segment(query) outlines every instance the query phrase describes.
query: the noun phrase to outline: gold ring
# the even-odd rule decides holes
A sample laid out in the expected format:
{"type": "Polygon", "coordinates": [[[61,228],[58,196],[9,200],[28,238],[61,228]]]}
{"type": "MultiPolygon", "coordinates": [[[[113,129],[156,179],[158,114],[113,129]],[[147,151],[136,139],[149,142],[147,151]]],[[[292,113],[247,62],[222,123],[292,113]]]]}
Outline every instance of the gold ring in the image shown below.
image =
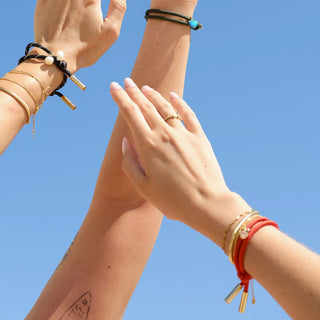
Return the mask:
{"type": "Polygon", "coordinates": [[[164,119],[165,123],[166,122],[171,119],[176,119],[180,121],[182,121],[182,117],[178,114],[173,114],[175,115],[171,115],[164,119]]]}

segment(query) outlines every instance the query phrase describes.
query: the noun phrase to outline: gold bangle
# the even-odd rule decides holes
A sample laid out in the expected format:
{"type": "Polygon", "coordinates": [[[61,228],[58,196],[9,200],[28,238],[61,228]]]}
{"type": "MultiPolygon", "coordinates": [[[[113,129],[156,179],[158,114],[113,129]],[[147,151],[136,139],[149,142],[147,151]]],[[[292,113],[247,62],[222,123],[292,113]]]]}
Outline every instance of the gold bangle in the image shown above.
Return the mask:
{"type": "Polygon", "coordinates": [[[254,218],[260,215],[258,211],[254,210],[253,211],[243,218],[233,232],[230,242],[228,252],[229,259],[231,263],[234,263],[233,259],[233,255],[235,248],[236,239],[238,239],[240,229],[243,227],[250,221],[254,218]]]}
{"type": "Polygon", "coordinates": [[[36,109],[34,113],[35,115],[39,109],[39,102],[36,97],[35,97],[31,91],[22,84],[20,84],[20,83],[9,78],[3,77],[4,78],[0,78],[0,80],[4,80],[12,83],[22,88],[23,89],[30,95],[34,102],[36,106],[36,109]]]}
{"type": "Polygon", "coordinates": [[[256,214],[249,218],[248,219],[245,223],[242,224],[239,230],[235,236],[233,243],[232,251],[231,255],[232,261],[234,261],[234,257],[236,248],[236,245],[238,241],[239,237],[241,237],[241,232],[244,230],[246,230],[246,227],[249,222],[260,216],[258,212],[257,214],[256,214]]]}
{"type": "Polygon", "coordinates": [[[227,254],[225,246],[226,246],[226,241],[227,235],[230,230],[230,229],[234,224],[236,222],[244,216],[249,214],[254,211],[253,209],[250,211],[248,211],[241,214],[235,217],[232,221],[227,227],[224,233],[223,241],[222,246],[222,250],[227,254]]]}
{"type": "MultiPolygon", "coordinates": [[[[41,80],[36,76],[31,73],[25,71],[19,70],[13,70],[7,73],[10,74],[20,74],[28,76],[32,78],[38,83],[41,88],[42,103],[40,105],[41,107],[44,102],[46,98],[45,95],[46,95],[46,91],[44,86],[41,80]]],[[[40,110],[40,107],[39,108],[40,110]]]]}
{"type": "Polygon", "coordinates": [[[2,91],[9,95],[13,98],[23,107],[27,114],[27,118],[26,123],[28,124],[30,121],[30,111],[29,107],[24,100],[19,97],[19,96],[12,92],[2,87],[0,87],[0,91],[2,91]]]}

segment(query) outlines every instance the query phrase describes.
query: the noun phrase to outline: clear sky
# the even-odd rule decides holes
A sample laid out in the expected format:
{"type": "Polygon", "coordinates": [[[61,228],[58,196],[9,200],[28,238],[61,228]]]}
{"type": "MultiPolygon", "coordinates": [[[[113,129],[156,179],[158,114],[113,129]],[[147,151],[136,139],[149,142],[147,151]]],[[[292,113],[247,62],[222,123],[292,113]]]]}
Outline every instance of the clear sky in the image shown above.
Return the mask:
{"type": "MultiPolygon", "coordinates": [[[[213,145],[229,187],[240,194],[257,210],[278,222],[282,230],[319,253],[320,173],[319,123],[320,113],[320,4],[319,0],[219,1],[200,0],[194,17],[204,24],[204,29],[193,33],[185,91],[185,98],[194,109],[213,145]]],[[[71,83],[63,91],[79,108],[72,113],[57,97],[49,98],[37,116],[36,127],[36,139],[32,139],[32,126],[25,127],[0,159],[0,320],[23,319],[32,306],[80,227],[90,203],[99,169],[118,110],[110,96],[108,88],[111,81],[122,82],[130,73],[141,42],[145,25],[144,13],[149,7],[148,0],[128,1],[128,9],[119,40],[95,66],[80,71],[77,75],[89,88],[83,93],[71,83]]],[[[124,319],[132,320],[195,319],[290,319],[263,288],[256,284],[256,306],[249,304],[244,316],[237,313],[239,298],[228,306],[223,300],[237,282],[235,270],[219,248],[202,236],[182,224],[165,219],[157,242],[146,269],[127,309],[124,319]]],[[[0,13],[1,47],[0,68],[2,75],[15,66],[27,43],[33,41],[33,12],[37,0],[20,1],[14,0],[3,3],[0,13]]]]}

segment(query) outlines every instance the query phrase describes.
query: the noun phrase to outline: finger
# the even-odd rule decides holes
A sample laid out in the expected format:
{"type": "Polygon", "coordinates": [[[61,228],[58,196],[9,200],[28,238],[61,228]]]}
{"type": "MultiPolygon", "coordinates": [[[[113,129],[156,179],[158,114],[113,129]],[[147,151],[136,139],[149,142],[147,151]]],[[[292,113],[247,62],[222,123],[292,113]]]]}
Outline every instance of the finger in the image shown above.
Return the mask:
{"type": "Polygon", "coordinates": [[[170,94],[170,101],[172,105],[178,112],[181,116],[185,125],[185,126],[190,132],[197,133],[202,132],[202,128],[200,123],[194,112],[187,104],[184,100],[179,97],[176,93],[172,92],[170,94]]]}
{"type": "Polygon", "coordinates": [[[150,128],[139,108],[131,99],[118,83],[112,82],[110,85],[111,96],[118,106],[120,111],[129,127],[130,130],[134,138],[137,139],[141,137],[144,137],[149,134],[150,128]]]}
{"type": "Polygon", "coordinates": [[[177,116],[177,112],[173,107],[160,93],[153,89],[148,86],[145,86],[141,88],[143,93],[154,106],[165,122],[171,126],[176,127],[183,127],[183,125],[181,121],[177,116]]]}
{"type": "Polygon", "coordinates": [[[122,168],[124,172],[136,187],[137,189],[141,188],[142,185],[145,181],[146,174],[140,163],[138,154],[133,144],[132,144],[124,137],[122,141],[122,151],[123,155],[122,168]]]}
{"type": "Polygon", "coordinates": [[[145,96],[139,89],[133,81],[132,79],[126,77],[125,82],[125,89],[127,93],[132,100],[133,102],[137,104],[149,125],[152,130],[161,124],[163,120],[153,105],[145,96]]]}
{"type": "Polygon", "coordinates": [[[110,0],[109,8],[105,19],[105,26],[108,32],[110,31],[110,23],[112,27],[117,36],[119,35],[122,23],[126,10],[126,0],[110,0]]]}

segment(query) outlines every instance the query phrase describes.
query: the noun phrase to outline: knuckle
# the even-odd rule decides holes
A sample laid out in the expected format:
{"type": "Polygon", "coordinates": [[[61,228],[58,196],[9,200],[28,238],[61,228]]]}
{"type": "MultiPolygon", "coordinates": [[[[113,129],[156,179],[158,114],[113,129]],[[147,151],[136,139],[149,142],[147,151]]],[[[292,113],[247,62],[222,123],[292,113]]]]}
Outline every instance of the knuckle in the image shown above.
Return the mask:
{"type": "Polygon", "coordinates": [[[189,109],[185,110],[185,116],[190,119],[194,119],[196,118],[196,114],[195,113],[192,109],[188,108],[189,109]]]}
{"type": "Polygon", "coordinates": [[[126,103],[125,102],[123,106],[123,110],[127,115],[128,113],[128,115],[133,113],[136,109],[136,105],[134,103],[130,102],[126,103]]]}
{"type": "Polygon", "coordinates": [[[110,24],[109,28],[108,32],[109,30],[109,38],[113,40],[114,41],[118,39],[120,34],[120,28],[114,25],[115,24],[110,24]]]}
{"type": "Polygon", "coordinates": [[[154,149],[156,145],[156,144],[152,136],[153,135],[149,135],[145,137],[144,140],[144,146],[146,150],[150,149],[154,149]]]}
{"type": "Polygon", "coordinates": [[[171,129],[172,128],[165,128],[167,129],[162,131],[160,136],[160,140],[162,144],[169,144],[174,145],[175,143],[175,136],[172,134],[171,129]]]}

